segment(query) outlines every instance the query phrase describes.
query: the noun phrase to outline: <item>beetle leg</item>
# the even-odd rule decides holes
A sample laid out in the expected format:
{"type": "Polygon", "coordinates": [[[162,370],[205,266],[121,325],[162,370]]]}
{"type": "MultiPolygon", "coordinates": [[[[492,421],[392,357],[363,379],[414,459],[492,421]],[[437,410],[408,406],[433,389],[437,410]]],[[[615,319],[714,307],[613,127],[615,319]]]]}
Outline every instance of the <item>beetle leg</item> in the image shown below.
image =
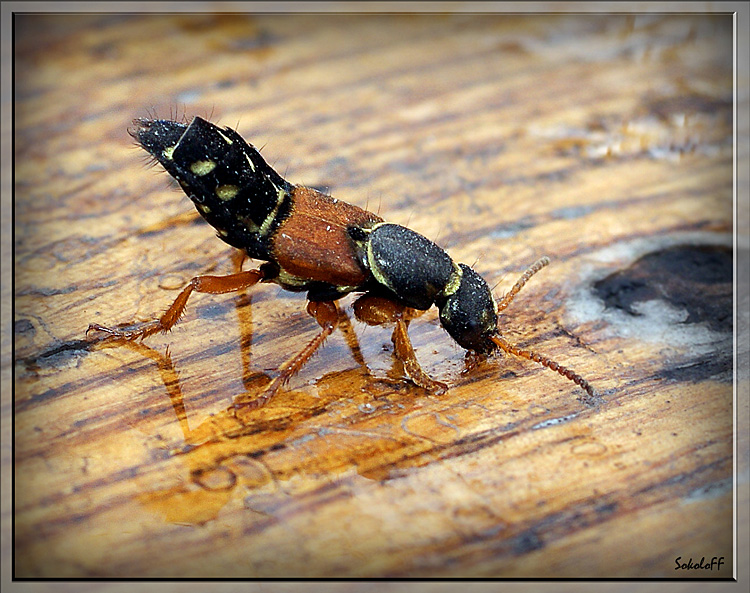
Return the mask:
{"type": "Polygon", "coordinates": [[[283,363],[279,369],[279,373],[269,385],[265,392],[251,401],[235,404],[235,410],[250,410],[259,408],[265,405],[291,377],[293,377],[312,356],[325,340],[337,328],[339,312],[335,301],[309,301],[307,308],[308,313],[313,316],[321,327],[321,331],[297,354],[283,363]]]}
{"type": "Polygon", "coordinates": [[[395,322],[395,326],[392,336],[396,357],[403,363],[405,373],[412,382],[430,392],[438,395],[443,393],[448,389],[446,384],[432,379],[424,372],[419,363],[408,335],[408,323],[410,319],[422,313],[421,312],[404,306],[389,299],[365,294],[354,303],[355,314],[358,319],[370,325],[381,325],[391,322],[395,322]]]}
{"type": "Polygon", "coordinates": [[[368,367],[363,356],[351,321],[348,315],[345,314],[341,316],[340,315],[338,328],[342,333],[346,341],[355,362],[365,369],[368,367]]]}
{"type": "Polygon", "coordinates": [[[402,361],[407,376],[418,386],[423,388],[432,393],[439,395],[445,392],[448,388],[446,384],[432,379],[424,372],[419,363],[408,335],[407,328],[407,322],[402,319],[397,319],[392,338],[398,358],[402,361]]]}
{"type": "Polygon", "coordinates": [[[184,311],[189,297],[193,291],[202,293],[219,294],[238,291],[252,286],[264,278],[264,274],[260,269],[241,272],[225,276],[195,276],[180,293],[172,304],[162,316],[158,319],[140,324],[114,328],[105,327],[98,324],[91,324],[86,332],[97,331],[108,334],[113,338],[128,340],[142,339],[159,332],[168,332],[180,318],[184,311]]]}
{"type": "Polygon", "coordinates": [[[243,250],[237,249],[232,252],[231,257],[232,264],[235,269],[237,273],[241,272],[244,261],[248,258],[247,253],[243,250]]]}

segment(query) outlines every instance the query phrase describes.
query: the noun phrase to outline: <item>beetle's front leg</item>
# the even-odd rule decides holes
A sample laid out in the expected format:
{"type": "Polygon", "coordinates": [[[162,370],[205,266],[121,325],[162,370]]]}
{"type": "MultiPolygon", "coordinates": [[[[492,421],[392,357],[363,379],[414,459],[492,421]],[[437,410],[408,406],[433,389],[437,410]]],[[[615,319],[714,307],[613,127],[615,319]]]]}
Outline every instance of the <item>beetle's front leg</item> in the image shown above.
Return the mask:
{"type": "Polygon", "coordinates": [[[159,332],[167,332],[174,326],[184,312],[188,300],[193,291],[204,293],[219,294],[238,291],[252,286],[264,278],[264,273],[259,269],[242,272],[225,276],[195,276],[180,293],[173,303],[161,317],[152,321],[114,328],[110,328],[96,324],[91,324],[86,333],[96,331],[108,334],[111,339],[133,340],[141,339],[159,332]]]}
{"type": "Polygon", "coordinates": [[[445,392],[448,388],[446,384],[432,379],[424,372],[419,363],[408,335],[408,321],[422,312],[404,306],[389,299],[373,295],[365,294],[356,301],[353,306],[356,318],[370,325],[383,325],[389,323],[395,323],[392,339],[396,356],[402,362],[407,376],[414,383],[432,393],[439,395],[445,392]]]}

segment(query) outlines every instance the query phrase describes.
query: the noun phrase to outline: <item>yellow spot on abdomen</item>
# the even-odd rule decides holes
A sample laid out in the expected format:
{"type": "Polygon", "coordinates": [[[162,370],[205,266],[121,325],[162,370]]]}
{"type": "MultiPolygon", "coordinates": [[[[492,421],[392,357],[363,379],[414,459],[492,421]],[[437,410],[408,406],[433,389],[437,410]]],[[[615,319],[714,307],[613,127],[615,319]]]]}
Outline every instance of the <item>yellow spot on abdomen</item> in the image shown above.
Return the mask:
{"type": "Polygon", "coordinates": [[[209,160],[199,160],[191,164],[190,167],[191,172],[197,176],[203,176],[209,173],[216,167],[216,162],[209,160]]]}
{"type": "Polygon", "coordinates": [[[226,185],[221,185],[216,188],[216,196],[220,199],[224,201],[230,200],[236,196],[239,190],[238,186],[228,184],[226,185]]]}
{"type": "Polygon", "coordinates": [[[172,160],[173,158],[173,154],[175,147],[173,146],[171,147],[166,147],[162,152],[163,156],[168,160],[172,160]]]}

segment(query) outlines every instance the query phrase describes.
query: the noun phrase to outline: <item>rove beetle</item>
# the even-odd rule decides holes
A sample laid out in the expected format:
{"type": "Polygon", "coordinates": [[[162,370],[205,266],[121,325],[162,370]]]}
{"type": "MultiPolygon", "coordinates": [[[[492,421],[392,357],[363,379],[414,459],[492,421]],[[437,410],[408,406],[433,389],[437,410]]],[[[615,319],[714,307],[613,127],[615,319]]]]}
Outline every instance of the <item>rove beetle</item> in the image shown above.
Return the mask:
{"type": "Polygon", "coordinates": [[[219,294],[242,290],[260,282],[273,282],[290,291],[307,292],[308,310],[322,329],[301,351],[288,359],[262,395],[237,407],[253,409],[264,405],[294,376],[337,326],[339,312],[335,301],[351,292],[365,293],[354,304],[355,317],[371,325],[395,323],[392,339],[396,356],[402,361],[410,381],[434,393],[443,393],[448,385],[431,379],[420,367],[407,333],[408,320],[436,304],[443,329],[463,348],[483,355],[498,349],[542,364],[581,386],[593,398],[596,393],[590,384],[576,373],[538,353],[519,348],[499,335],[498,313],[504,310],[533,274],[549,263],[548,257],[541,258],[524,273],[509,292],[496,303],[486,281],[468,265],[455,263],[441,247],[411,229],[385,221],[375,214],[307,187],[291,184],[270,167],[255,148],[228,126],[222,129],[197,116],[189,123],[155,119],[136,119],[130,134],[182,187],[204,219],[217,231],[218,238],[263,263],[259,268],[223,276],[198,276],[192,279],[160,319],[111,329],[94,323],[87,330],[103,332],[113,339],[134,340],[170,330],[182,315],[191,292],[219,294]]]}

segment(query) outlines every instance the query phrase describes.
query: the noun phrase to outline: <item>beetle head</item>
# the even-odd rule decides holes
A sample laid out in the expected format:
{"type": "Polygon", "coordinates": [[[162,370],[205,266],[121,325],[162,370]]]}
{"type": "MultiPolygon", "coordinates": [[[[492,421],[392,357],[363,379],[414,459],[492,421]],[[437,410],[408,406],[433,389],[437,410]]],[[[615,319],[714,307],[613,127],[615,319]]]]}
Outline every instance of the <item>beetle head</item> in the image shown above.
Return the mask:
{"type": "Polygon", "coordinates": [[[464,264],[457,264],[461,271],[461,280],[457,289],[453,292],[437,302],[440,313],[440,321],[444,328],[459,345],[466,349],[484,353],[488,353],[497,348],[497,344],[490,339],[498,333],[498,320],[495,302],[489,287],[485,280],[471,268],[464,264]]]}

